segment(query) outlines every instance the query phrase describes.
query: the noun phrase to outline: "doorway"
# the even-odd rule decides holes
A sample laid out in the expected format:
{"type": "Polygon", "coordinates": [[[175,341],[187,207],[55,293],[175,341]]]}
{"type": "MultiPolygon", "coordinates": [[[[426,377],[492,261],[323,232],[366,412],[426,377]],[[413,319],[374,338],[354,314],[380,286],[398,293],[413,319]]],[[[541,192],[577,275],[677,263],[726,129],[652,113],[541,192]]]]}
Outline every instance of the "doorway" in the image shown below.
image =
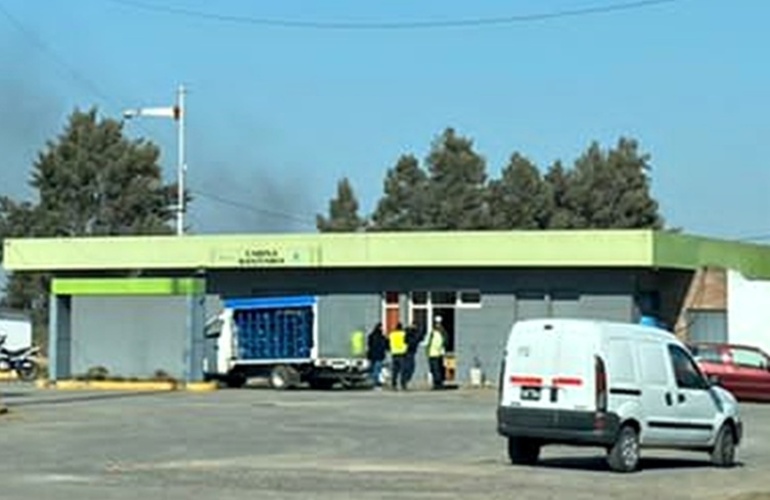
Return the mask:
{"type": "Polygon", "coordinates": [[[426,340],[435,320],[440,317],[445,333],[445,381],[450,384],[456,382],[457,371],[456,333],[455,312],[457,296],[456,292],[433,291],[435,292],[418,291],[409,293],[408,321],[414,323],[421,337],[426,340]]]}

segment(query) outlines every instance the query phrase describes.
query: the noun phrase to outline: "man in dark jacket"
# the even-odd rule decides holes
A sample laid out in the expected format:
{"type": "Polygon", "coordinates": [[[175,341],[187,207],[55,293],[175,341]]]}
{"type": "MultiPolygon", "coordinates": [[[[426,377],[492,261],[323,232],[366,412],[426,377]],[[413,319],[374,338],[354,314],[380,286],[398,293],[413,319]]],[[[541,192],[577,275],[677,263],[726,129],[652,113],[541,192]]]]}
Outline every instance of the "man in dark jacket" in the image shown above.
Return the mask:
{"type": "Polygon", "coordinates": [[[402,380],[402,387],[406,389],[414,374],[416,366],[415,363],[415,357],[418,346],[422,339],[417,327],[413,322],[406,328],[406,335],[407,351],[404,357],[404,362],[402,380]]]}
{"type": "Polygon", "coordinates": [[[388,349],[388,341],[383,332],[381,323],[378,323],[369,334],[367,341],[367,357],[371,366],[371,375],[374,386],[378,388],[382,386],[380,377],[384,361],[386,357],[388,349]]]}

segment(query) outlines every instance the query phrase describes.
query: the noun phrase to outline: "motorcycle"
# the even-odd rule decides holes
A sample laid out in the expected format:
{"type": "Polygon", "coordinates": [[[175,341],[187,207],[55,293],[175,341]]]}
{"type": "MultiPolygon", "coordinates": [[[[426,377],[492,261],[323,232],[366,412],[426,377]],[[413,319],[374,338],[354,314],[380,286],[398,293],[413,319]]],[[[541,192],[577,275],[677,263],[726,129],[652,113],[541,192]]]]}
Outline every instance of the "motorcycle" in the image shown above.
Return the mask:
{"type": "Polygon", "coordinates": [[[40,349],[36,345],[14,350],[6,349],[4,346],[6,339],[6,335],[0,335],[0,372],[16,371],[19,379],[23,381],[32,381],[36,379],[40,372],[40,367],[37,361],[33,357],[39,353],[40,349]]]}

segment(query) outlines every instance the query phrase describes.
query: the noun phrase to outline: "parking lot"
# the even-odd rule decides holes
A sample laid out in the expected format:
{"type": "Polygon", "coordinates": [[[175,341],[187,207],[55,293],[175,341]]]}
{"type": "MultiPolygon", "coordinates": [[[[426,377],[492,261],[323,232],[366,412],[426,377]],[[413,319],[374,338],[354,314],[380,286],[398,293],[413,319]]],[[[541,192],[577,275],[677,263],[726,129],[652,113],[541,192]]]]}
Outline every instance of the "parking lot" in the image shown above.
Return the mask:
{"type": "Polygon", "coordinates": [[[2,387],[4,403],[11,411],[0,419],[0,450],[0,486],[2,499],[43,498],[113,499],[282,498],[358,499],[451,498],[474,499],[515,498],[675,498],[722,499],[753,492],[770,491],[770,406],[743,405],[747,436],[739,455],[741,466],[731,470],[711,469],[705,455],[647,451],[641,473],[622,476],[608,472],[600,449],[545,448],[541,465],[533,468],[511,467],[506,460],[503,439],[495,435],[495,393],[491,390],[393,393],[389,392],[305,391],[278,392],[260,389],[229,390],[210,393],[117,394],[50,391],[14,384],[2,387]]]}

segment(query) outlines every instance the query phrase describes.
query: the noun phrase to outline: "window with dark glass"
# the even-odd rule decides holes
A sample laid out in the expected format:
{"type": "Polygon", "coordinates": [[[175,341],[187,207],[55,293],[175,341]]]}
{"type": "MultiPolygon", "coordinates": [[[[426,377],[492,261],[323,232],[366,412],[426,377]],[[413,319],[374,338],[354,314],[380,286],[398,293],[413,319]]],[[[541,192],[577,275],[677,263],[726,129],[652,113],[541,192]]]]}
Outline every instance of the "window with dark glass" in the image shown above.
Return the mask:
{"type": "Polygon", "coordinates": [[[690,356],[681,347],[674,345],[669,345],[669,351],[675,375],[677,386],[683,389],[703,389],[709,387],[697,366],[690,356]]]}
{"type": "Polygon", "coordinates": [[[481,304],[481,293],[478,291],[460,291],[460,304],[481,304]]]}
{"type": "Polygon", "coordinates": [[[711,346],[692,346],[691,351],[697,360],[710,363],[720,364],[725,363],[722,354],[718,348],[711,346]]]}
{"type": "Polygon", "coordinates": [[[411,299],[413,304],[427,304],[428,300],[428,292],[422,291],[411,292],[411,299]]]}

